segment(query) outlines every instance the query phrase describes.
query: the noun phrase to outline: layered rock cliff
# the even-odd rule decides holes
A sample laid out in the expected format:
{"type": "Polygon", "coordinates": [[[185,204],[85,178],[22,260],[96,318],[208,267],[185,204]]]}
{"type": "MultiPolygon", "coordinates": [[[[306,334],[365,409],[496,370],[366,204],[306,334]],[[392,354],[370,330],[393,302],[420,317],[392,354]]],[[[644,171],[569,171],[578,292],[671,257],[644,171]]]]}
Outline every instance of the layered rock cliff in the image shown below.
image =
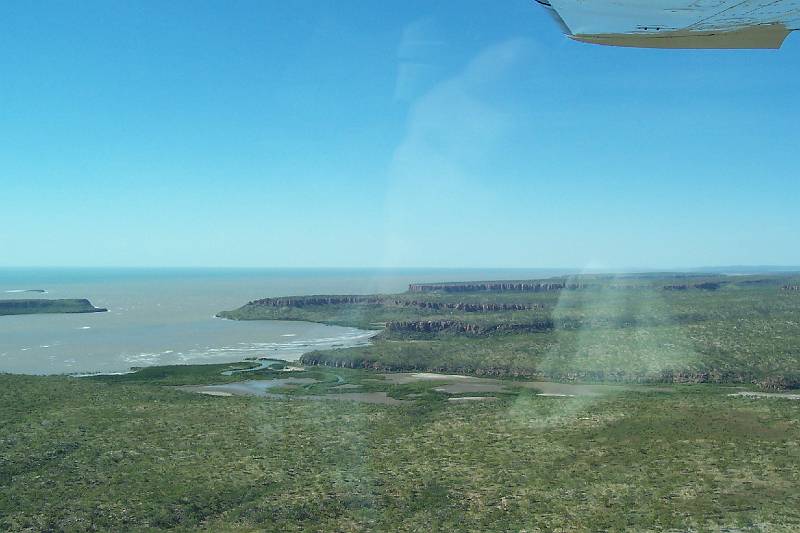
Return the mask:
{"type": "Polygon", "coordinates": [[[443,320],[414,320],[410,321],[394,321],[386,323],[386,331],[390,333],[456,333],[472,335],[487,335],[495,333],[533,333],[553,330],[556,326],[552,320],[544,320],[527,323],[478,324],[459,321],[443,320]]]}
{"type": "Polygon", "coordinates": [[[436,292],[467,292],[490,291],[527,292],[539,292],[582,289],[588,286],[582,283],[568,283],[564,281],[494,281],[492,282],[471,282],[416,284],[409,285],[409,292],[413,293],[436,292]]]}
{"type": "Polygon", "coordinates": [[[485,312],[508,311],[520,311],[545,308],[540,304],[506,304],[484,303],[466,303],[460,302],[456,303],[434,302],[411,300],[395,300],[393,305],[404,307],[416,307],[421,309],[440,310],[455,310],[465,312],[485,312]]]}
{"type": "Polygon", "coordinates": [[[312,296],[290,297],[268,298],[252,301],[246,304],[252,306],[262,306],[279,308],[286,307],[291,307],[300,308],[310,306],[337,305],[360,304],[382,304],[384,298],[373,296],[345,295],[343,296],[312,296]]]}

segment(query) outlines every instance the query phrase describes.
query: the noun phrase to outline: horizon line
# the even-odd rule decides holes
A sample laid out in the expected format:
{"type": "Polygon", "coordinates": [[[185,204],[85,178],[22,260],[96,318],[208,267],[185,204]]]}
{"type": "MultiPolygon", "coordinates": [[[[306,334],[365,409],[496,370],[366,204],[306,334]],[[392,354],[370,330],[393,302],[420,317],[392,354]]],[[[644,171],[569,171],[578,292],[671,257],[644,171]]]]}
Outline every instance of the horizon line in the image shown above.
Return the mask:
{"type": "Polygon", "coordinates": [[[6,270],[15,269],[108,269],[151,270],[156,269],[169,270],[326,270],[485,270],[529,270],[552,271],[632,272],[674,272],[729,269],[734,270],[756,270],[761,269],[779,271],[800,271],[800,265],[760,264],[722,264],[718,265],[686,266],[619,266],[597,267],[562,267],[520,266],[248,266],[210,265],[0,265],[0,269],[6,270]]]}

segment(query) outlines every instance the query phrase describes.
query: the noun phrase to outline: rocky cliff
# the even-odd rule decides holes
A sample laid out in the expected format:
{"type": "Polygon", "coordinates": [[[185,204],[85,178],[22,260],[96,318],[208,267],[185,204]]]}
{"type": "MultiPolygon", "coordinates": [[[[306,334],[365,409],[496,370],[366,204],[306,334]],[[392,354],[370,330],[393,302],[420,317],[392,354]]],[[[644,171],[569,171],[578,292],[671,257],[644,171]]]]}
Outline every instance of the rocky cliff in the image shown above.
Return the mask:
{"type": "Polygon", "coordinates": [[[456,303],[436,302],[431,302],[412,300],[395,300],[393,305],[404,307],[416,307],[421,309],[440,310],[455,310],[465,312],[485,312],[508,311],[520,311],[545,308],[540,304],[505,304],[483,303],[466,303],[460,302],[456,303]]]}
{"type": "Polygon", "coordinates": [[[436,292],[468,292],[491,291],[496,292],[500,291],[517,292],[540,292],[581,289],[588,286],[582,283],[568,283],[564,281],[495,281],[493,282],[473,282],[439,283],[413,284],[409,285],[409,292],[413,293],[436,292]]]}
{"type": "Polygon", "coordinates": [[[260,306],[280,308],[287,307],[293,307],[300,308],[310,306],[361,304],[379,304],[383,303],[383,298],[372,296],[347,295],[343,296],[313,296],[291,297],[269,298],[252,301],[246,304],[250,306],[260,306]]]}
{"type": "Polygon", "coordinates": [[[555,325],[552,320],[544,320],[527,323],[478,324],[459,321],[443,320],[413,320],[411,321],[394,321],[386,323],[386,331],[390,333],[458,333],[472,335],[487,335],[495,333],[532,333],[554,330],[555,325]]]}

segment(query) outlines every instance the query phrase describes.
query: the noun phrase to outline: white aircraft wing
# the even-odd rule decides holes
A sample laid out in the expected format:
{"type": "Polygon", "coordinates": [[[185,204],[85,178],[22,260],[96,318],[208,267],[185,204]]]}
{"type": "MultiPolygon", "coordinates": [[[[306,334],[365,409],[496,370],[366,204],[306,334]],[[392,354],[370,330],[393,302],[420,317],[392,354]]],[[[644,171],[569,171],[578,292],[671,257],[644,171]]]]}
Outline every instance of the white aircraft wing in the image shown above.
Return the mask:
{"type": "Polygon", "coordinates": [[[535,0],[546,8],[572,39],[588,43],[647,48],[779,48],[790,32],[800,27],[800,0],[535,0]]]}

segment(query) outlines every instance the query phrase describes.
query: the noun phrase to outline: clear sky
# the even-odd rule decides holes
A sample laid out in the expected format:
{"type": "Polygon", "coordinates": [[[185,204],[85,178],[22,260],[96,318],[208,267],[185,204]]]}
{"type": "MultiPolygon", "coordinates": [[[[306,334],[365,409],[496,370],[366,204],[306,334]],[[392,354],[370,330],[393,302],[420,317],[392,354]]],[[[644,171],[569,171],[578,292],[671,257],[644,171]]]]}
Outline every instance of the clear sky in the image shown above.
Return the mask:
{"type": "Polygon", "coordinates": [[[0,3],[0,266],[39,265],[211,266],[654,267],[748,264],[800,264],[800,111],[800,35],[791,35],[781,51],[657,51],[599,47],[570,42],[532,0],[457,0],[59,1],[5,0],[0,3]]]}

